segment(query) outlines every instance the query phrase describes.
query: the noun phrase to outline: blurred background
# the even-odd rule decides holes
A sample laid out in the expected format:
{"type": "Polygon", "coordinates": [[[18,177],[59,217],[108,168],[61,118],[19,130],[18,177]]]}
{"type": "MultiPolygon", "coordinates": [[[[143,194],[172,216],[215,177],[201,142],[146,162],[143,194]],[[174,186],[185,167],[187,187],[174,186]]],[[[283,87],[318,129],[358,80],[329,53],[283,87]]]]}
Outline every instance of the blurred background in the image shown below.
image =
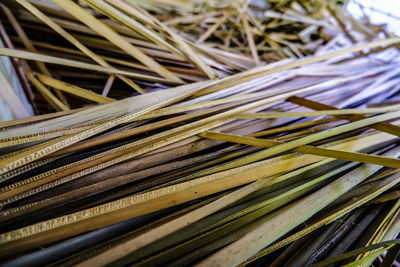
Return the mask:
{"type": "Polygon", "coordinates": [[[392,0],[350,0],[347,4],[347,10],[355,17],[362,20],[369,20],[373,24],[382,24],[389,31],[396,34],[396,35],[400,35],[400,1],[392,0]]]}

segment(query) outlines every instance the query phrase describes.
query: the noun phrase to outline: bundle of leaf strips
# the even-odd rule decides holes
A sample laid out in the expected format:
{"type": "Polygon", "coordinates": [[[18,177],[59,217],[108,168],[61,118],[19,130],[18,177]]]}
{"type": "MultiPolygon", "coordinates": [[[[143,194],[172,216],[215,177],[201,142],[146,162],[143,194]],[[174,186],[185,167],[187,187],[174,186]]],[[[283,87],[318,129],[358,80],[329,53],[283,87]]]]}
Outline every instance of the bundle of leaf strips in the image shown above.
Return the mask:
{"type": "Polygon", "coordinates": [[[100,265],[175,266],[195,265],[202,266],[271,265],[307,266],[314,264],[369,264],[379,257],[383,262],[394,261],[399,247],[394,239],[400,230],[399,211],[399,133],[400,106],[397,93],[399,80],[398,37],[338,49],[339,44],[330,52],[298,60],[278,62],[258,67],[220,79],[200,81],[92,107],[10,121],[1,122],[0,211],[0,255],[2,263],[13,265],[69,265],[92,266],[100,265]]]}
{"type": "Polygon", "coordinates": [[[19,118],[0,123],[0,262],[8,266],[78,265],[191,266],[280,266],[391,265],[395,260],[400,248],[396,236],[400,230],[399,209],[399,132],[400,103],[398,97],[399,69],[399,38],[376,40],[376,36],[392,37],[383,28],[355,20],[344,12],[340,1],[203,1],[115,0],[53,1],[18,0],[1,2],[0,25],[2,63],[0,70],[0,91],[2,119],[19,118]]]}
{"type": "Polygon", "coordinates": [[[4,103],[3,120],[17,119],[57,111],[65,112],[97,103],[108,103],[138,94],[172,88],[176,85],[225,77],[257,66],[282,60],[290,60],[327,52],[333,47],[369,41],[380,35],[391,36],[381,27],[373,26],[366,22],[355,21],[343,8],[343,3],[339,1],[258,1],[239,0],[235,1],[187,1],[99,0],[69,1],[5,0],[0,5],[0,55],[15,57],[8,64],[12,68],[8,71],[1,70],[0,81],[3,89],[0,96],[4,103]]]}

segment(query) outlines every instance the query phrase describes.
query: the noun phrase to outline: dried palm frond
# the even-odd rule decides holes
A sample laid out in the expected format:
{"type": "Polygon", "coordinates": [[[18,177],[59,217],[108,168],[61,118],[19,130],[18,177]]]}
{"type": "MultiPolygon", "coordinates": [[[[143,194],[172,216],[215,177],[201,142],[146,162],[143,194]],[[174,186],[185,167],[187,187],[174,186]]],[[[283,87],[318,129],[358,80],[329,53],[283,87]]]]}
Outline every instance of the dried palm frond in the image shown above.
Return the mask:
{"type": "MultiPolygon", "coordinates": [[[[257,67],[222,79],[197,82],[80,110],[48,116],[1,123],[1,202],[0,222],[2,230],[0,247],[4,261],[27,262],[34,258],[42,264],[76,264],[88,266],[109,264],[162,265],[168,263],[174,265],[234,265],[251,262],[260,258],[275,261],[284,260],[285,253],[279,258],[272,252],[311,235],[316,231],[322,233],[301,256],[286,260],[303,266],[325,259],[325,255],[339,255],[343,250],[331,250],[338,239],[354,232],[344,223],[362,221],[369,214],[363,207],[372,205],[376,211],[374,217],[366,227],[376,227],[363,236],[366,241],[349,240],[367,246],[394,238],[398,230],[397,221],[398,204],[389,197],[382,201],[370,202],[379,196],[397,189],[400,163],[398,145],[400,108],[398,104],[370,109],[367,105],[379,96],[387,95],[383,102],[396,99],[398,76],[393,71],[400,63],[397,59],[398,51],[390,46],[399,42],[398,37],[360,45],[298,60],[257,67]],[[387,48],[361,57],[352,57],[356,52],[373,50],[379,47],[387,48]]],[[[42,83],[98,101],[109,99],[74,86],[39,73],[34,75],[42,83]]],[[[376,258],[378,253],[365,251],[358,257],[365,261],[376,258]]]]}
{"type": "Polygon", "coordinates": [[[399,174],[400,163],[399,38],[378,39],[381,27],[358,23],[343,11],[339,1],[205,1],[111,0],[53,1],[18,0],[1,3],[0,32],[4,47],[0,47],[4,69],[0,68],[1,99],[8,107],[0,109],[6,116],[0,124],[0,263],[11,266],[44,265],[71,266],[123,265],[146,266],[243,266],[247,265],[278,266],[323,266],[331,264],[368,265],[379,259],[385,265],[393,263],[400,248],[397,235],[400,230],[399,174]]]}

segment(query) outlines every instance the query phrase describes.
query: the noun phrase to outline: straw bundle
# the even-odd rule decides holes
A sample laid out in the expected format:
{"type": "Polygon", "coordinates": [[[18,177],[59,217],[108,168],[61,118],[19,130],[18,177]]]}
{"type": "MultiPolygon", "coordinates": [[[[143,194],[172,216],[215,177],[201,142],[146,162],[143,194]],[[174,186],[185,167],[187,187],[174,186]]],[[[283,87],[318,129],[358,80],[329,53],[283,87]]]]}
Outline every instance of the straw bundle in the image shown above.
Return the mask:
{"type": "MultiPolygon", "coordinates": [[[[370,41],[379,34],[388,35],[382,27],[373,27],[366,23],[360,23],[341,11],[340,2],[308,1],[301,5],[295,1],[274,2],[226,1],[223,5],[217,1],[155,1],[87,0],[76,3],[72,1],[48,1],[8,0],[3,2],[0,9],[1,20],[0,33],[3,43],[0,55],[15,57],[11,62],[15,73],[1,72],[10,79],[19,80],[21,93],[25,92],[24,102],[10,108],[14,118],[26,117],[30,114],[41,114],[53,111],[66,111],[96,103],[106,103],[131,96],[173,87],[180,84],[225,77],[257,66],[285,59],[300,58],[317,53],[323,53],[338,45],[348,45],[363,41],[370,41]]],[[[16,97],[9,89],[5,102],[16,97]]]]}
{"type": "MultiPolygon", "coordinates": [[[[0,53],[11,58],[29,86],[33,85],[50,105],[62,111],[25,118],[0,122],[0,261],[9,266],[75,265],[84,266],[110,265],[159,266],[217,266],[256,265],[322,266],[335,264],[368,265],[378,258],[384,265],[393,263],[399,250],[397,235],[400,230],[399,171],[400,103],[398,99],[399,65],[398,37],[367,42],[367,36],[346,32],[344,22],[332,15],[342,32],[341,36],[319,41],[325,44],[300,55],[290,56],[283,51],[296,48],[302,50],[297,40],[281,42],[278,49],[264,57],[263,49],[275,43],[265,36],[256,36],[256,11],[265,11],[262,7],[247,2],[235,9],[236,2],[226,7],[204,2],[156,1],[84,1],[80,3],[54,0],[55,5],[31,5],[34,1],[16,0],[30,12],[13,3],[2,6],[7,18],[3,29],[13,28],[7,39],[23,43],[27,49],[1,48],[0,53]],[[190,30],[184,26],[184,15],[199,12],[216,12],[214,26],[204,26],[198,16],[190,30]],[[25,33],[55,34],[42,30],[48,25],[76,47],[64,47],[65,41],[50,39],[44,43],[27,37],[25,33]],[[122,88],[121,101],[110,96],[116,86],[108,86],[118,79],[138,91],[132,97],[122,88]],[[88,107],[81,103],[74,110],[66,93],[102,104],[88,107]],[[87,74],[95,71],[108,79],[102,93],[97,93],[99,81],[91,81],[87,74]],[[226,46],[221,37],[225,28],[233,29],[229,38],[238,41],[226,46]],[[128,68],[118,68],[108,64],[122,61],[131,64],[128,68]],[[229,17],[230,11],[242,16],[238,25],[229,17]],[[92,90],[83,90],[82,82],[95,85],[92,90]],[[78,78],[71,84],[67,79],[68,75],[78,78]],[[153,91],[140,85],[163,88],[153,91]],[[99,17],[99,12],[110,18],[99,17]]],[[[321,21],[326,11],[337,15],[335,6],[312,6],[310,0],[301,7],[321,21]]],[[[7,101],[19,100],[18,106],[25,107],[5,76],[1,80],[7,101]]],[[[298,6],[289,2],[267,4],[289,17],[298,6]]],[[[285,18],[273,21],[262,20],[261,29],[280,29],[285,18]]],[[[291,34],[298,36],[310,22],[299,21],[291,34]]]]}

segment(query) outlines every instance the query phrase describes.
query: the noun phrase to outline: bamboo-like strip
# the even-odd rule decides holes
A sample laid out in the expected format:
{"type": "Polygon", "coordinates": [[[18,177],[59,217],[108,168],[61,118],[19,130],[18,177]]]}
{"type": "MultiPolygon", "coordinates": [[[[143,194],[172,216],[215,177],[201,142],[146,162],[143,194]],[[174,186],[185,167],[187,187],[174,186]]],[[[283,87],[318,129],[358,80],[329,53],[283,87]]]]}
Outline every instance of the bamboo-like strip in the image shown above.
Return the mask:
{"type": "MultiPolygon", "coordinates": [[[[386,241],[395,239],[400,228],[400,222],[398,214],[398,210],[396,213],[397,216],[394,217],[389,226],[387,230],[382,238],[382,240],[384,240],[386,241]]],[[[372,262],[373,259],[368,263],[372,262]]]]}
{"type": "Polygon", "coordinates": [[[395,106],[380,108],[358,109],[350,109],[330,110],[326,110],[306,112],[291,112],[269,113],[245,113],[231,117],[234,119],[251,119],[274,118],[298,117],[309,117],[332,116],[348,115],[357,114],[370,114],[383,113],[395,111],[400,109],[400,106],[395,106]]]}
{"type": "Polygon", "coordinates": [[[0,129],[5,130],[5,128],[23,125],[23,124],[34,123],[42,120],[46,120],[57,117],[74,113],[89,108],[87,107],[77,109],[73,109],[66,111],[55,112],[47,114],[33,116],[26,118],[22,119],[18,119],[10,121],[6,121],[0,122],[0,129]]]}
{"type": "MultiPolygon", "coordinates": [[[[297,104],[309,108],[317,110],[328,110],[326,109],[334,110],[338,110],[338,108],[334,107],[314,101],[309,100],[304,98],[297,97],[293,96],[295,97],[290,97],[286,100],[297,104]]],[[[371,127],[377,130],[383,131],[397,136],[400,136],[400,126],[395,125],[387,123],[388,122],[381,122],[376,125],[372,125],[371,127]]],[[[365,116],[359,115],[354,115],[352,116],[343,116],[344,119],[351,121],[356,121],[361,120],[366,118],[365,116]]]]}
{"type": "Polygon", "coordinates": [[[339,208],[327,216],[320,220],[314,223],[276,243],[258,252],[241,265],[239,266],[243,266],[264,256],[269,254],[274,251],[291,243],[323,226],[328,224],[338,219],[349,212],[362,205],[370,201],[396,185],[400,182],[400,174],[398,173],[392,175],[379,183],[381,184],[376,186],[366,194],[358,198],[345,203],[339,208]]]}
{"type": "Polygon", "coordinates": [[[182,83],[181,79],[156,62],[141,51],[132,45],[125,39],[106,25],[97,19],[78,5],[73,2],[69,0],[53,0],[54,2],[91,28],[104,37],[112,43],[123,50],[128,54],[150,68],[161,76],[173,82],[182,83]]]}
{"type": "Polygon", "coordinates": [[[242,20],[245,31],[252,56],[254,60],[256,66],[260,65],[260,61],[254,40],[253,35],[250,29],[249,23],[246,15],[242,15],[242,20]]]}
{"type": "Polygon", "coordinates": [[[372,205],[382,203],[393,200],[398,199],[400,196],[400,190],[395,190],[397,191],[393,191],[386,193],[385,193],[371,201],[367,204],[372,205]]]}
{"type": "MultiPolygon", "coordinates": [[[[75,46],[81,51],[92,59],[99,64],[104,67],[112,68],[107,62],[90,50],[62,28],[34,6],[26,0],[17,0],[18,4],[19,3],[51,28],[62,36],[75,46]]],[[[144,93],[144,91],[135,83],[124,76],[120,75],[117,76],[127,84],[136,90],[140,93],[144,93]]]]}
{"type": "MultiPolygon", "coordinates": [[[[379,256],[379,255],[384,253],[395,245],[398,244],[399,240],[397,239],[392,239],[394,240],[386,241],[365,247],[363,247],[356,249],[350,251],[338,256],[328,259],[322,261],[311,265],[313,267],[320,267],[327,266],[329,265],[338,263],[347,259],[353,258],[360,254],[365,252],[374,250],[377,251],[373,259],[371,257],[371,260],[373,260],[379,256]],[[378,248],[383,248],[381,249],[378,248]]],[[[342,266],[351,267],[360,266],[364,266],[368,265],[368,262],[354,261],[352,263],[344,265],[342,266]],[[352,264],[355,263],[355,265],[352,264]]]]}
{"type": "Polygon", "coordinates": [[[336,126],[342,124],[341,122],[336,122],[329,124],[316,127],[299,131],[292,133],[283,135],[276,138],[274,139],[277,141],[285,142],[286,141],[290,141],[296,138],[300,137],[317,132],[331,128],[336,126]]]}
{"type": "MultiPolygon", "coordinates": [[[[200,69],[207,75],[209,79],[213,79],[217,76],[215,72],[211,67],[207,65],[204,61],[186,42],[186,41],[177,34],[172,31],[168,30],[169,35],[172,37],[179,46],[182,51],[186,53],[189,58],[193,63],[196,66],[200,69]]],[[[164,27],[165,30],[168,27],[164,27]]]]}
{"type": "Polygon", "coordinates": [[[36,75],[40,81],[46,85],[57,89],[89,100],[99,103],[110,103],[116,101],[113,99],[108,97],[104,97],[91,91],[87,90],[71,84],[66,83],[48,76],[37,73],[36,74],[36,75]]]}
{"type": "Polygon", "coordinates": [[[115,80],[115,75],[110,75],[106,82],[105,86],[104,87],[101,95],[104,97],[108,97],[107,96],[115,80]]]}
{"type": "Polygon", "coordinates": [[[168,83],[168,80],[160,78],[154,76],[150,76],[132,72],[115,69],[113,68],[103,67],[96,65],[62,58],[33,53],[21,50],[12,49],[4,48],[0,48],[0,55],[25,59],[44,62],[76,68],[106,73],[111,74],[122,75],[139,79],[157,82],[168,83]]]}
{"type": "Polygon", "coordinates": [[[309,127],[316,125],[332,122],[338,120],[335,118],[326,118],[328,119],[323,119],[312,121],[300,123],[295,124],[281,127],[274,129],[273,129],[262,131],[249,135],[251,137],[256,137],[265,136],[273,134],[281,133],[286,131],[290,131],[302,128],[309,127]]]}
{"type": "MultiPolygon", "coordinates": [[[[249,102],[252,100],[259,100],[263,98],[263,96],[269,96],[264,92],[259,93],[253,93],[235,96],[228,97],[215,100],[207,101],[202,102],[193,104],[181,105],[170,107],[165,108],[158,110],[153,111],[149,113],[138,118],[138,120],[142,120],[149,119],[169,115],[176,114],[181,112],[190,111],[203,108],[212,107],[217,105],[230,103],[235,102],[242,104],[249,102]]],[[[240,116],[239,114],[235,116],[240,116]]],[[[396,110],[398,109],[393,109],[396,110]]]]}
{"type": "MultiPolygon", "coordinates": [[[[400,211],[399,206],[400,208],[400,200],[397,200],[380,223],[366,244],[366,246],[381,242],[383,237],[392,223],[394,222],[395,218],[399,216],[400,211]]],[[[357,257],[356,260],[360,260],[364,258],[366,258],[372,253],[371,251],[362,254],[357,257]]]]}
{"type": "MultiPolygon", "coordinates": [[[[165,21],[164,22],[165,25],[170,25],[184,23],[192,23],[199,20],[202,20],[209,17],[215,17],[220,15],[223,13],[220,11],[209,11],[209,12],[191,16],[174,17],[169,19],[165,21]]],[[[109,1],[114,1],[112,0],[106,0],[109,1]]]]}
{"type": "Polygon", "coordinates": [[[196,43],[199,44],[203,42],[208,38],[216,31],[218,27],[220,27],[223,22],[229,17],[230,13],[231,12],[225,12],[212,26],[208,28],[206,32],[201,35],[197,40],[196,43]]]}
{"type": "Polygon", "coordinates": [[[26,75],[29,81],[45,96],[61,110],[64,111],[66,111],[70,109],[66,106],[57,98],[39,81],[36,78],[33,74],[32,72],[26,72],[26,75]]]}
{"type": "MultiPolygon", "coordinates": [[[[80,132],[81,131],[86,130],[94,126],[96,126],[101,124],[104,122],[96,122],[98,123],[82,124],[77,126],[71,127],[67,127],[55,130],[45,131],[47,132],[41,132],[33,134],[22,136],[12,138],[8,138],[2,139],[2,142],[0,144],[0,148],[12,146],[37,141],[41,141],[57,137],[64,136],[80,132]]],[[[5,158],[7,157],[5,156],[1,156],[5,158]]]]}
{"type": "Polygon", "coordinates": [[[37,167],[53,161],[61,157],[52,157],[54,158],[45,159],[33,162],[22,167],[18,169],[7,173],[0,176],[0,182],[3,182],[8,180],[20,174],[35,168],[37,167]]]}
{"type": "MultiPolygon", "coordinates": [[[[293,149],[293,151],[305,154],[309,154],[321,156],[325,156],[332,157],[343,160],[360,162],[370,164],[374,164],[394,168],[400,168],[400,159],[392,158],[388,158],[380,156],[351,152],[341,151],[306,145],[293,149]]],[[[278,145],[284,144],[283,142],[253,138],[251,137],[243,137],[235,135],[221,133],[211,132],[207,132],[200,134],[201,137],[241,144],[264,147],[269,148],[278,145]]]]}

